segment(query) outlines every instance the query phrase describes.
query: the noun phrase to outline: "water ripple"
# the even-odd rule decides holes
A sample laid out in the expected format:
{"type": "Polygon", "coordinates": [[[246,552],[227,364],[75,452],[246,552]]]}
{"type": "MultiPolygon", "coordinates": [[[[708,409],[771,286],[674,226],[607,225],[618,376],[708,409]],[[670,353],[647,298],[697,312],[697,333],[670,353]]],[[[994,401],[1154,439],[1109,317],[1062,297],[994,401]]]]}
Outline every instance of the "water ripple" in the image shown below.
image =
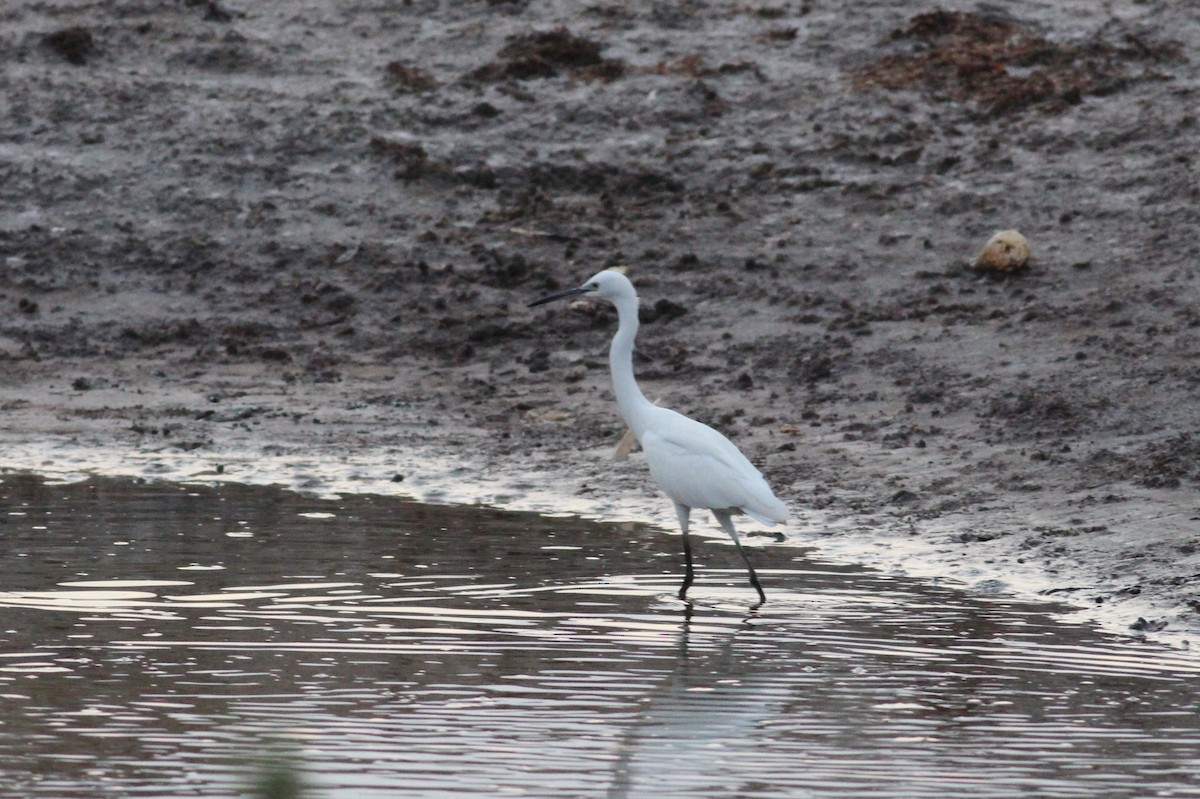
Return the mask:
{"type": "Polygon", "coordinates": [[[730,548],[705,543],[692,605],[676,600],[675,537],[558,519],[418,506],[369,497],[322,501],[268,489],[137,486],[106,481],[51,486],[34,481],[6,489],[23,516],[8,516],[6,546],[23,553],[0,595],[4,650],[0,655],[0,777],[12,796],[44,797],[88,794],[226,796],[240,792],[249,758],[282,739],[292,746],[320,797],[496,795],[610,797],[1107,797],[1179,796],[1200,794],[1199,661],[1189,655],[1063,623],[1048,608],[962,594],[899,578],[805,561],[791,551],[761,548],[754,553],[771,600],[757,610],[730,548]],[[115,529],[135,545],[97,562],[93,542],[115,529]],[[38,522],[49,511],[64,522],[51,532],[38,522]],[[230,526],[256,531],[251,537],[227,537],[230,526]]]}

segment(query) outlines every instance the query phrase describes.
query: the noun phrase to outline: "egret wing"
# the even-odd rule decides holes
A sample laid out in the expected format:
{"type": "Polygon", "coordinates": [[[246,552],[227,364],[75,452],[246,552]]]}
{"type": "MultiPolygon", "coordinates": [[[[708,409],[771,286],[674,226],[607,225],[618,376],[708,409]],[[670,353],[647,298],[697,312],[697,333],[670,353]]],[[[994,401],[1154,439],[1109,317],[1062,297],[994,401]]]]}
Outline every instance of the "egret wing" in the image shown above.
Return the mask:
{"type": "Polygon", "coordinates": [[[737,508],[768,524],[785,521],[788,514],[786,506],[776,498],[761,474],[729,439],[711,427],[669,410],[657,409],[654,419],[642,436],[642,444],[653,478],[671,499],[689,507],[714,509],[737,508]]]}

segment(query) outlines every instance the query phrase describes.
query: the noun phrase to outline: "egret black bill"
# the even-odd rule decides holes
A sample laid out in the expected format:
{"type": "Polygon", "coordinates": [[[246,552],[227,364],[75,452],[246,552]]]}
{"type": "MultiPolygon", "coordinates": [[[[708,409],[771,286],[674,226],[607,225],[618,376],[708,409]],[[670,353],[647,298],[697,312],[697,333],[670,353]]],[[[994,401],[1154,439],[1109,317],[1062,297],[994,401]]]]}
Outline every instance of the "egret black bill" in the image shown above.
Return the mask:
{"type": "Polygon", "coordinates": [[[530,303],[527,307],[534,307],[557,300],[588,293],[591,290],[584,287],[578,287],[556,293],[530,303]]]}

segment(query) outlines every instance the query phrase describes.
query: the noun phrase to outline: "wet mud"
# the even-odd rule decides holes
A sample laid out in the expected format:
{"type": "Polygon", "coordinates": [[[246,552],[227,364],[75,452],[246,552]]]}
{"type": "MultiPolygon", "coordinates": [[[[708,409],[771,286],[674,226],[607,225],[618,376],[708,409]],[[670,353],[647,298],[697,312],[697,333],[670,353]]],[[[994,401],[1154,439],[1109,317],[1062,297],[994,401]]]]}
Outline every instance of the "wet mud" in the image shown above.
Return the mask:
{"type": "Polygon", "coordinates": [[[1195,430],[1200,314],[1197,310],[1197,10],[1185,1],[1033,4],[945,9],[926,3],[724,3],[416,2],[392,6],[298,1],[267,6],[195,2],[73,7],[13,2],[0,11],[0,309],[0,447],[10,468],[87,462],[88,453],[125,451],[207,471],[302,455],[318,464],[350,464],[401,491],[477,482],[486,502],[551,489],[572,506],[659,508],[638,456],[616,465],[609,457],[621,435],[604,366],[612,313],[591,307],[528,311],[528,300],[574,284],[602,266],[627,265],[644,298],[638,373],[648,396],[722,428],[760,465],[797,514],[790,535],[886,566],[982,579],[1037,574],[1031,585],[1082,605],[1118,606],[1113,623],[1195,632],[1200,571],[1195,430]],[[1026,235],[1034,257],[1022,271],[994,276],[970,268],[984,241],[1006,228],[1026,235]]]}

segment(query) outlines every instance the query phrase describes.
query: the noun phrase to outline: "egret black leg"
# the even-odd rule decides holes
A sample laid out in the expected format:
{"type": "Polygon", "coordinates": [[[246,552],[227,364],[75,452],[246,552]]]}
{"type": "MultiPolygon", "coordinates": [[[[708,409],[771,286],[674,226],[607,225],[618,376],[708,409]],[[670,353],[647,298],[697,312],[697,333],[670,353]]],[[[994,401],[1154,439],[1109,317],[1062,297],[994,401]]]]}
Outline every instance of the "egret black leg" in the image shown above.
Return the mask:
{"type": "Polygon", "coordinates": [[[760,599],[760,604],[766,601],[765,595],[755,571],[742,547],[731,517],[728,512],[714,510],[713,515],[721,526],[731,537],[748,570],[750,583],[756,590],[760,599]]]}
{"type": "Polygon", "coordinates": [[[686,593],[694,580],[693,561],[689,533],[689,524],[690,508],[681,504],[676,503],[675,507],[682,533],[685,562],[685,574],[683,582],[678,594],[680,599],[686,599],[686,593]]]}

